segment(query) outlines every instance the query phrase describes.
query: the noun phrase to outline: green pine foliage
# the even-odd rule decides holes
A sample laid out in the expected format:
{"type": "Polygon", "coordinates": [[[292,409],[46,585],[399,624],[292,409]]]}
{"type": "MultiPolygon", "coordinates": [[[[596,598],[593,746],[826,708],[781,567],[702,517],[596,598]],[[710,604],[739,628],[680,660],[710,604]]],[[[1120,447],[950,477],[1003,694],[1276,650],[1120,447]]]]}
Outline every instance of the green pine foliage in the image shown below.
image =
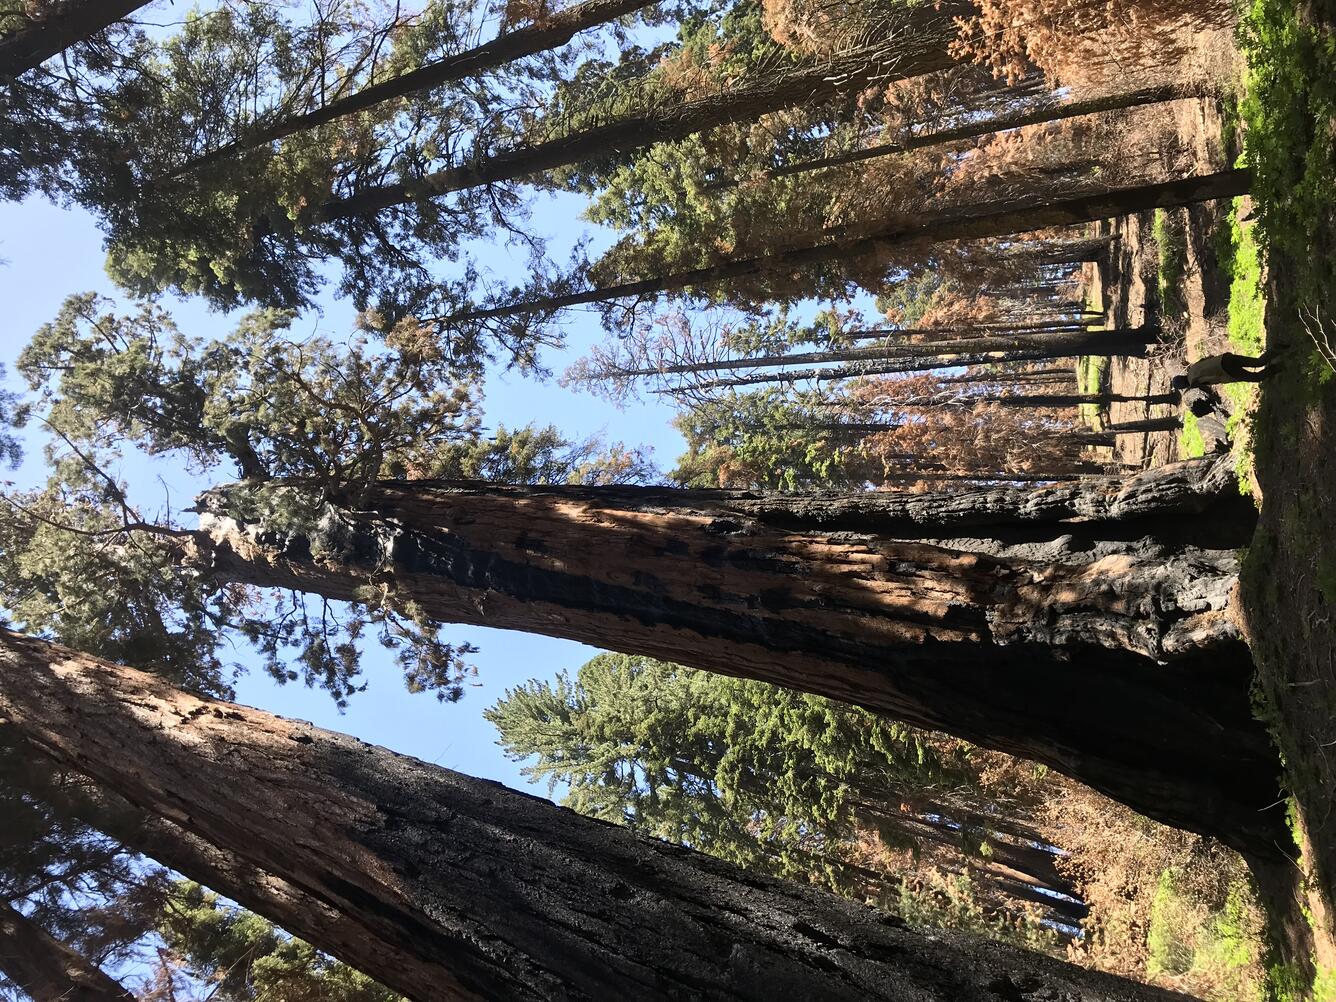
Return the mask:
{"type": "Polygon", "coordinates": [[[861,440],[839,435],[838,430],[824,425],[823,414],[780,388],[743,393],[733,391],[687,406],[673,422],[686,439],[687,449],[669,475],[672,481],[686,487],[751,487],[781,490],[797,490],[814,487],[855,488],[880,479],[884,472],[882,464],[868,453],[861,440]]]}
{"type": "MultiPolygon", "coordinates": [[[[918,844],[896,821],[904,805],[930,803],[936,811],[977,807],[978,764],[963,744],[925,734],[830,700],[761,683],[719,676],[639,656],[603,654],[584,665],[574,677],[562,672],[551,682],[533,680],[508,692],[485,715],[499,729],[501,745],[531,779],[568,788],[562,803],[580,812],[721,857],[750,869],[821,884],[843,894],[875,900],[918,921],[967,927],[1050,946],[1055,940],[1033,922],[1007,913],[977,887],[949,879],[907,880],[865,866],[867,838],[889,849],[914,852],[918,844]]],[[[985,858],[990,835],[965,825],[958,833],[960,852],[985,858]]]]}
{"type": "Polygon", "coordinates": [[[290,936],[261,917],[231,905],[199,885],[188,881],[174,881],[168,890],[157,929],[171,955],[174,965],[189,973],[190,979],[205,985],[210,998],[223,1002],[402,1002],[400,997],[366,976],[324,954],[306,942],[290,936]]]}

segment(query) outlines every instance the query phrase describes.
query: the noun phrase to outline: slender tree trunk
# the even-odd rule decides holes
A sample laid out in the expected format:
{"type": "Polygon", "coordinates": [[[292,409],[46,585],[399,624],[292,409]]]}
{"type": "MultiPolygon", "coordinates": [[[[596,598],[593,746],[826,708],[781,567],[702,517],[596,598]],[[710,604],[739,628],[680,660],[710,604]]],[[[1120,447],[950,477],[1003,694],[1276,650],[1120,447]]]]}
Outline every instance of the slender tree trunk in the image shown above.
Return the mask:
{"type": "Polygon", "coordinates": [[[1074,369],[1069,367],[1051,367],[1024,371],[992,371],[974,372],[952,377],[939,377],[938,382],[948,384],[1054,382],[1074,382],[1076,377],[1074,369]]]}
{"type": "Polygon", "coordinates": [[[1102,406],[1117,402],[1156,404],[1172,404],[1178,401],[1177,393],[1130,395],[1110,393],[1100,393],[1088,394],[1076,393],[1072,394],[976,394],[963,399],[970,401],[985,401],[1012,408],[1061,408],[1092,404],[1102,406]]]}
{"type": "MultiPolygon", "coordinates": [[[[1005,352],[935,352],[936,345],[926,345],[918,356],[906,356],[902,360],[885,364],[873,361],[851,364],[783,370],[727,377],[690,383],[689,390],[702,390],[808,380],[826,381],[889,374],[929,371],[984,364],[1003,364],[1030,361],[1046,361],[1087,356],[1110,357],[1142,357],[1155,334],[1144,329],[1098,331],[1083,337],[1046,344],[1040,339],[1030,339],[1033,347],[1005,352]]],[[[677,387],[658,392],[681,392],[677,387]]]]}
{"type": "Polygon", "coordinates": [[[36,1002],[134,1002],[134,997],[118,983],[81,955],[53,937],[6,902],[0,899],[0,971],[36,1002]]]}
{"type": "Polygon", "coordinates": [[[486,72],[518,59],[564,45],[576,34],[650,5],[655,0],[587,0],[575,6],[549,15],[529,26],[503,33],[485,44],[427,64],[419,68],[369,86],[304,114],[287,118],[253,132],[176,168],[160,180],[166,181],[240,154],[260,146],[370,108],[378,104],[486,72]]]}
{"type": "MultiPolygon", "coordinates": [[[[1005,111],[995,115],[972,119],[969,123],[951,128],[917,134],[898,141],[873,145],[857,150],[793,163],[765,171],[763,177],[779,178],[856,163],[883,156],[913,151],[1027,126],[1168,101],[1197,94],[1197,89],[1179,84],[1168,84],[1076,101],[1062,102],[1049,99],[1039,103],[1033,102],[1019,109],[1005,111]]],[[[710,187],[723,190],[736,186],[739,180],[731,179],[710,187]]]]}
{"type": "Polygon", "coordinates": [[[971,337],[1017,335],[1031,333],[1076,332],[1087,330],[1093,324],[1089,321],[1063,320],[1028,323],[1014,323],[1004,322],[946,327],[914,328],[889,328],[856,332],[844,332],[840,337],[855,341],[888,338],[898,338],[921,337],[927,340],[953,340],[971,337]]]}
{"type": "Polygon", "coordinates": [[[57,0],[46,5],[46,14],[27,27],[0,37],[0,78],[17,76],[38,66],[47,59],[101,31],[147,4],[147,0],[57,0]]]}
{"type": "Polygon", "coordinates": [[[571,306],[653,295],[679,289],[711,286],[727,281],[755,276],[776,269],[790,270],[859,257],[909,243],[983,239],[1044,228],[1070,225],[1244,194],[1251,188],[1252,173],[1245,169],[1231,169],[1217,173],[1180,180],[1113,190],[1097,195],[1058,200],[1045,196],[1028,195],[1002,204],[991,203],[929,215],[908,223],[897,224],[872,235],[834,240],[757,257],[732,260],[712,266],[558,296],[541,297],[494,307],[469,310],[439,319],[446,323],[557,310],[571,306]]]}
{"type": "Polygon", "coordinates": [[[1122,348],[1147,341],[1145,328],[1092,332],[1079,329],[1071,332],[1051,332],[982,334],[953,340],[937,340],[921,343],[895,341],[866,347],[844,348],[702,362],[667,364],[662,366],[620,370],[606,373],[603,378],[632,378],[656,375],[688,374],[860,361],[877,361],[970,353],[1022,351],[1058,351],[1064,353],[1047,357],[1078,357],[1099,351],[1111,345],[1122,348]]]}
{"type": "Polygon", "coordinates": [[[1149,815],[1266,854],[1283,834],[1274,811],[1277,762],[1247,699],[1252,662],[1228,613],[1240,546],[1256,517],[1239,499],[1228,464],[1206,460],[1147,472],[1127,481],[1109,478],[1046,488],[991,488],[940,494],[866,493],[794,495],[642,488],[532,488],[389,481],[347,493],[327,490],[328,513],[316,524],[277,524],[244,518],[247,509],[294,511],[309,503],[298,485],[236,485],[203,495],[193,559],[221,580],[314,592],[334,599],[357,600],[373,580],[437,620],[536,632],[815,692],[1052,766],[1149,815]]]}
{"type": "Polygon", "coordinates": [[[517,148],[437,172],[411,182],[365,189],[351,196],[326,202],[315,214],[319,223],[378,213],[388,208],[488,184],[528,177],[550,169],[683,138],[701,131],[741,121],[749,121],[795,105],[808,105],[860,91],[875,79],[879,85],[945,69],[956,63],[948,51],[955,34],[953,17],[973,11],[971,3],[949,0],[944,4],[904,10],[900,25],[887,25],[887,43],[819,66],[810,66],[757,84],[724,91],[712,97],[668,107],[639,116],[625,118],[567,136],[517,148]]]}
{"type": "MultiPolygon", "coordinates": [[[[362,935],[334,951],[339,958],[414,999],[552,1000],[585,999],[909,999],[991,1002],[1022,991],[1077,1000],[1167,1000],[1177,996],[1025,952],[947,932],[915,934],[881,913],[803,886],[743,873],[731,865],[555,807],[550,803],[262,711],[191,696],[146,673],[96,660],[56,646],[0,631],[0,710],[19,737],[64,767],[83,773],[148,812],[171,820],[231,857],[275,876],[361,926],[362,935]]],[[[265,916],[287,929],[297,924],[276,899],[265,916]]]]}
{"type": "Polygon", "coordinates": [[[1176,415],[1169,416],[1130,421],[1107,425],[1105,430],[1113,434],[1124,434],[1145,433],[1159,431],[1175,431],[1182,427],[1182,419],[1176,415]]]}

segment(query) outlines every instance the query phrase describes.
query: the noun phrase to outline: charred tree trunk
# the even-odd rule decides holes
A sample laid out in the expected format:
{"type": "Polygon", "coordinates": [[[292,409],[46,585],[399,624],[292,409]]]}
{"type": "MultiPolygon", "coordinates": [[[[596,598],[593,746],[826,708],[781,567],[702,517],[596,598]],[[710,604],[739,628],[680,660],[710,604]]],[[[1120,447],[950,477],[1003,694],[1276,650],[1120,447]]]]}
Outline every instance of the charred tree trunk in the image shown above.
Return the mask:
{"type": "Polygon", "coordinates": [[[1108,393],[1076,394],[973,394],[964,399],[972,401],[991,402],[1005,407],[1020,408],[1055,408],[1074,407],[1086,404],[1102,406],[1117,402],[1156,404],[1172,404],[1178,402],[1178,395],[1174,393],[1135,395],[1108,393]]]}
{"type": "Polygon", "coordinates": [[[134,1002],[134,997],[118,983],[81,955],[50,935],[6,902],[0,899],[0,971],[36,1002],[134,1002]]]}
{"type": "Polygon", "coordinates": [[[304,114],[284,119],[186,163],[163,177],[164,181],[192,172],[263,145],[361,111],[379,104],[482,73],[521,58],[564,45],[576,34],[650,5],[655,0],[588,0],[576,6],[544,16],[541,21],[519,29],[505,32],[487,43],[370,86],[304,114]]]}
{"type": "Polygon", "coordinates": [[[1015,371],[987,371],[967,373],[959,376],[939,377],[938,381],[945,384],[997,383],[1001,384],[1053,382],[1075,382],[1076,376],[1074,368],[1060,367],[1015,371]]]}
{"type": "MultiPolygon", "coordinates": [[[[987,1002],[1025,991],[1073,1000],[1168,1000],[1182,997],[948,931],[923,937],[885,915],[803,886],[743,873],[731,865],[555,807],[550,803],[262,711],[191,696],[146,673],[89,658],[47,643],[0,631],[0,710],[17,736],[45,755],[236,858],[298,889],[358,925],[362,934],[339,946],[313,941],[395,990],[420,1000],[714,999],[914,999],[987,1002]]],[[[265,916],[286,928],[298,925],[275,898],[265,916]]]]}
{"type": "Polygon", "coordinates": [[[1228,464],[1199,460],[1142,474],[1127,481],[1109,478],[1046,488],[985,488],[942,494],[880,493],[793,495],[652,488],[531,488],[399,481],[345,491],[325,489],[324,516],[308,524],[270,524],[246,510],[293,510],[314,501],[300,485],[238,485],[202,495],[193,558],[221,580],[306,591],[355,602],[369,581],[382,582],[436,620],[537,632],[810,691],[1050,765],[1157,819],[1266,854],[1278,835],[1275,756],[1247,701],[1252,661],[1228,612],[1238,564],[1235,548],[1247,540],[1256,514],[1239,498],[1228,464]]]}
{"type": "Polygon", "coordinates": [[[0,37],[0,78],[17,76],[38,66],[46,60],[75,44],[94,35],[146,5],[149,0],[65,0],[48,4],[44,16],[34,19],[30,26],[0,37]]]}
{"type": "Polygon", "coordinates": [[[1251,188],[1252,174],[1247,169],[1231,169],[1219,173],[1174,181],[1115,189],[1096,195],[1065,199],[1028,195],[1000,205],[992,203],[926,215],[867,236],[838,239],[756,257],[726,261],[716,265],[557,296],[542,297],[489,308],[473,309],[438,319],[446,323],[558,310],[571,306],[656,295],[663,292],[694,287],[709,287],[729,280],[752,277],[774,269],[790,270],[863,256],[905,244],[954,240],[977,240],[1050,227],[1071,225],[1150,210],[1245,194],[1251,188]]]}

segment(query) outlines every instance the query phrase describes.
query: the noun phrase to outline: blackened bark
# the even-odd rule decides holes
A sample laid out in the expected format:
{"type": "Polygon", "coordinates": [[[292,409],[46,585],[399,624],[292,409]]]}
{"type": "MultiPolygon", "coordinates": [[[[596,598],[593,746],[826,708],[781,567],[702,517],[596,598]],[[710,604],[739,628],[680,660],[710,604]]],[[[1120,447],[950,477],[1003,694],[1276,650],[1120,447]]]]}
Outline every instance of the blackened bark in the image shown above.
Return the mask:
{"type": "Polygon", "coordinates": [[[118,983],[81,955],[53,937],[6,902],[0,899],[0,971],[36,1002],[134,1002],[134,997],[118,983]]]}
{"type": "Polygon", "coordinates": [[[1251,188],[1252,174],[1247,169],[1232,169],[1218,173],[1174,181],[1111,190],[1098,195],[1061,199],[1031,195],[1005,202],[943,212],[895,225],[869,236],[841,239],[756,257],[727,261],[716,265],[563,295],[537,298],[489,308],[470,310],[440,318],[445,323],[557,310],[571,306],[658,294],[679,289],[712,286],[726,281],[757,276],[776,269],[790,270],[868,255],[892,247],[921,241],[976,240],[1051,227],[1069,225],[1243,194],[1251,188]]]}
{"type": "Polygon", "coordinates": [[[65,0],[48,5],[47,13],[28,27],[0,37],[0,77],[15,77],[38,66],[47,59],[107,28],[147,4],[148,0],[65,0]]]}
{"type": "MultiPolygon", "coordinates": [[[[362,935],[332,953],[407,996],[421,1000],[704,999],[935,1000],[965,1002],[1048,998],[1095,1002],[1183,999],[1176,995],[993,943],[948,932],[916,933],[886,915],[804,886],[747,874],[731,865],[576,814],[543,801],[269,713],[185,694],[154,676],[0,631],[0,711],[18,735],[41,753],[316,899],[361,926],[362,935]]],[[[287,928],[292,924],[276,900],[267,917],[287,928]]]]}
{"type": "MultiPolygon", "coordinates": [[[[1196,462],[1150,472],[1128,482],[1106,479],[1042,488],[995,487],[938,494],[787,495],[649,488],[532,488],[389,481],[348,492],[325,488],[328,505],[319,524],[279,525],[245,519],[262,487],[238,485],[203,495],[194,558],[220,579],[357,600],[369,580],[382,583],[435,619],[537,632],[810,691],[1050,765],[1155,818],[1264,853],[1278,834],[1274,754],[1247,701],[1252,662],[1228,613],[1240,546],[1251,530],[1226,463],[1196,462]]],[[[272,502],[284,511],[300,503],[302,487],[287,485],[293,496],[272,502]]]]}
{"type": "Polygon", "coordinates": [[[387,101],[400,98],[488,71],[518,59],[564,45],[577,33],[648,6],[656,0],[587,0],[575,6],[547,16],[540,22],[502,34],[486,43],[370,86],[304,114],[290,117],[238,139],[187,163],[164,176],[164,181],[192,172],[263,145],[361,111],[387,101]]]}

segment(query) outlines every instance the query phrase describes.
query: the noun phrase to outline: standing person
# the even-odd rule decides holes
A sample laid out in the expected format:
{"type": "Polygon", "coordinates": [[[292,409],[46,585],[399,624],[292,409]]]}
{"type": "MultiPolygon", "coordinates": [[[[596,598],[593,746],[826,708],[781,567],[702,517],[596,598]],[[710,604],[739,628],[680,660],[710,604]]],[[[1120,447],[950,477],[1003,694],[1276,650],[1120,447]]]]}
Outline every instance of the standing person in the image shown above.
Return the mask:
{"type": "Polygon", "coordinates": [[[1270,350],[1257,357],[1240,355],[1230,352],[1207,356],[1189,365],[1185,373],[1175,376],[1171,381],[1171,386],[1178,391],[1214,385],[1238,382],[1259,382],[1276,373],[1279,369],[1271,363],[1270,350]]]}

